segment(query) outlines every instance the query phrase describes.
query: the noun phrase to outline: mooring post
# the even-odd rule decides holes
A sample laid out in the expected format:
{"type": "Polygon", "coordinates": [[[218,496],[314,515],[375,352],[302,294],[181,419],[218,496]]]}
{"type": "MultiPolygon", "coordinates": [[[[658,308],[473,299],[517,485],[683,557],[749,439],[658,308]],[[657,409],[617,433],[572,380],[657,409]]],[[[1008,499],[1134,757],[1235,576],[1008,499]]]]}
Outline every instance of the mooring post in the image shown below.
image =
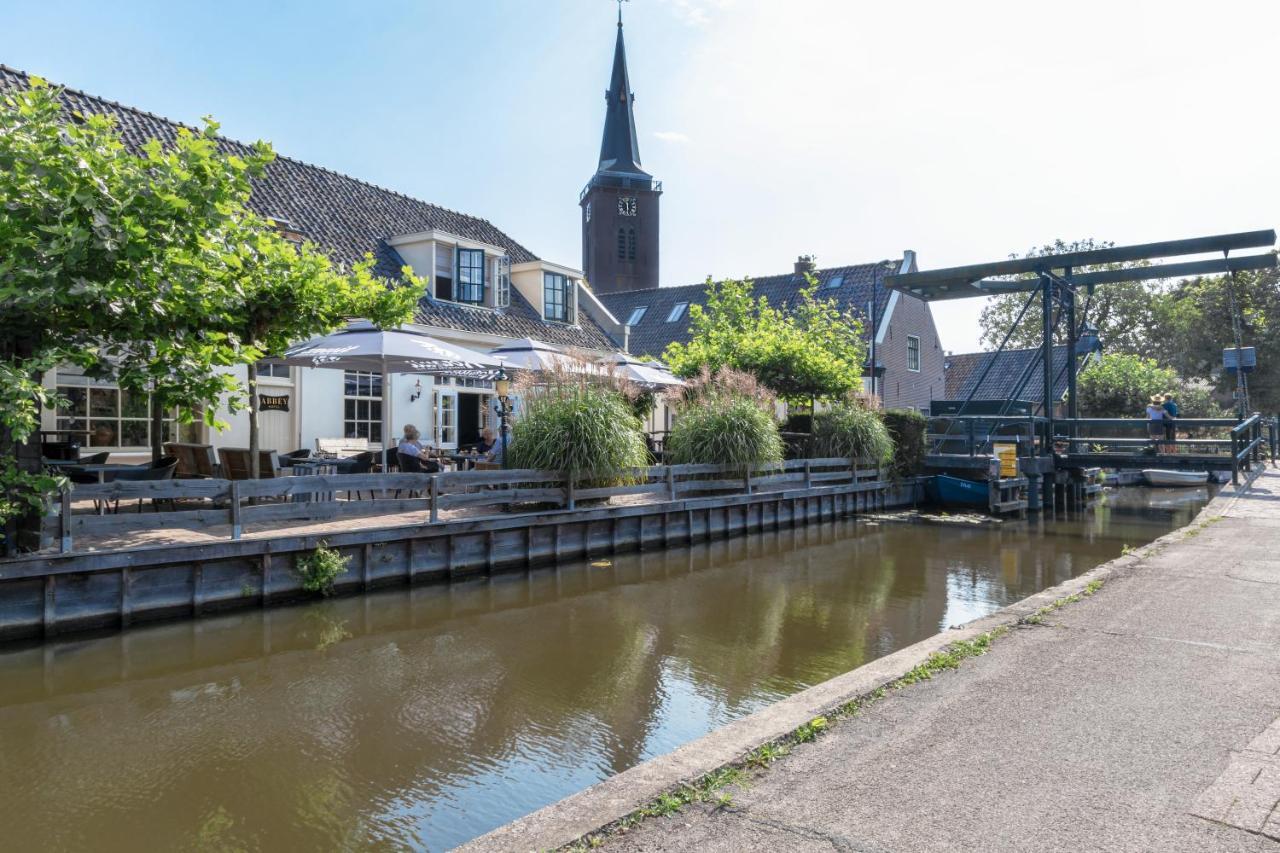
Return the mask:
{"type": "Polygon", "coordinates": [[[242,531],[240,497],[240,488],[239,481],[232,481],[230,484],[230,520],[232,531],[232,539],[237,540],[241,538],[242,531]]]}
{"type": "Polygon", "coordinates": [[[571,472],[566,472],[566,509],[573,510],[576,508],[575,490],[575,475],[571,472]]]}
{"type": "Polygon", "coordinates": [[[811,460],[805,460],[804,469],[804,488],[809,490],[812,486],[812,479],[811,460]]]}
{"type": "Polygon", "coordinates": [[[674,472],[671,466],[667,464],[665,475],[669,500],[674,502],[677,497],[677,490],[674,472]]]}
{"type": "Polygon", "coordinates": [[[430,476],[429,491],[429,515],[430,523],[438,523],[438,510],[439,482],[438,475],[434,474],[430,476]]]}

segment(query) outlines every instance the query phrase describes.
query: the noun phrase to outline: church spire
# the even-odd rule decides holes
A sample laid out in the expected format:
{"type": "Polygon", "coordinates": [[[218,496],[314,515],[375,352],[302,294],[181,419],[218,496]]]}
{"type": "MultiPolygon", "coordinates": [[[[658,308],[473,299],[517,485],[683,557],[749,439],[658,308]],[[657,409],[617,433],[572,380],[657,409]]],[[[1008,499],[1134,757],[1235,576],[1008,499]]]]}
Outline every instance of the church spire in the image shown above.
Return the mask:
{"type": "Polygon", "coordinates": [[[626,174],[649,177],[640,167],[640,157],[633,109],[634,95],[630,89],[626,58],[621,15],[621,2],[619,2],[618,28],[610,86],[605,95],[607,106],[598,172],[603,173],[626,174]]]}

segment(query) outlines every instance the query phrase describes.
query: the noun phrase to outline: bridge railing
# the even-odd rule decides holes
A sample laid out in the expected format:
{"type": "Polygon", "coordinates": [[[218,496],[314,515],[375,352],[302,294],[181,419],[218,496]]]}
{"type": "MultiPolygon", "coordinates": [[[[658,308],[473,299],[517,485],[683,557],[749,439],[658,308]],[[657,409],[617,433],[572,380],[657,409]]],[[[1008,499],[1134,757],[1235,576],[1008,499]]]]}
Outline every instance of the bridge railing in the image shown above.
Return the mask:
{"type": "Polygon", "coordinates": [[[1275,431],[1275,420],[1271,418],[1266,437],[1263,432],[1263,420],[1261,414],[1255,413],[1231,429],[1232,477],[1233,484],[1238,484],[1240,469],[1250,467],[1253,463],[1262,459],[1264,443],[1271,442],[1271,460],[1275,462],[1275,446],[1273,438],[1275,431]]]}
{"type": "Polygon", "coordinates": [[[926,439],[930,444],[932,453],[971,456],[990,453],[992,443],[1016,443],[1019,457],[1043,455],[1046,418],[1028,415],[1007,415],[975,414],[971,415],[938,415],[929,418],[926,439]]]}

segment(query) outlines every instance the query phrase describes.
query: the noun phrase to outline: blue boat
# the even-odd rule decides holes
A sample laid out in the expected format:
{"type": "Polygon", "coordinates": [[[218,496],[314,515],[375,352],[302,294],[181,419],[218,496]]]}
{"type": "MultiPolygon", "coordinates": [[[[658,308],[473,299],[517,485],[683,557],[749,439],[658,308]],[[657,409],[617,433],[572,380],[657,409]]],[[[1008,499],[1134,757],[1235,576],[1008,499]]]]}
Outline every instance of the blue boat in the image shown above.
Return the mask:
{"type": "Polygon", "coordinates": [[[990,485],[986,482],[978,482],[947,475],[935,475],[930,486],[931,496],[938,504],[988,507],[990,498],[990,485]]]}

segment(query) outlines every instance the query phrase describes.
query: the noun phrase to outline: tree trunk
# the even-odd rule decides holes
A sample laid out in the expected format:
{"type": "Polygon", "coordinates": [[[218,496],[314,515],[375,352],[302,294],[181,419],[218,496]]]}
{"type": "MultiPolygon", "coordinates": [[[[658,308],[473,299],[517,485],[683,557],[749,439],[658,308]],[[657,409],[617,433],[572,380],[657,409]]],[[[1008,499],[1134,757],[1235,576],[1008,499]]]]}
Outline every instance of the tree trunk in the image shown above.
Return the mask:
{"type": "Polygon", "coordinates": [[[150,440],[152,459],[152,463],[158,463],[163,454],[163,443],[164,411],[162,403],[157,394],[153,393],[150,399],[150,415],[151,419],[150,440]]]}
{"type": "Polygon", "coordinates": [[[249,395],[249,450],[250,454],[249,467],[251,479],[257,479],[261,476],[259,452],[259,409],[258,384],[258,371],[256,363],[249,363],[247,367],[249,395]]]}

